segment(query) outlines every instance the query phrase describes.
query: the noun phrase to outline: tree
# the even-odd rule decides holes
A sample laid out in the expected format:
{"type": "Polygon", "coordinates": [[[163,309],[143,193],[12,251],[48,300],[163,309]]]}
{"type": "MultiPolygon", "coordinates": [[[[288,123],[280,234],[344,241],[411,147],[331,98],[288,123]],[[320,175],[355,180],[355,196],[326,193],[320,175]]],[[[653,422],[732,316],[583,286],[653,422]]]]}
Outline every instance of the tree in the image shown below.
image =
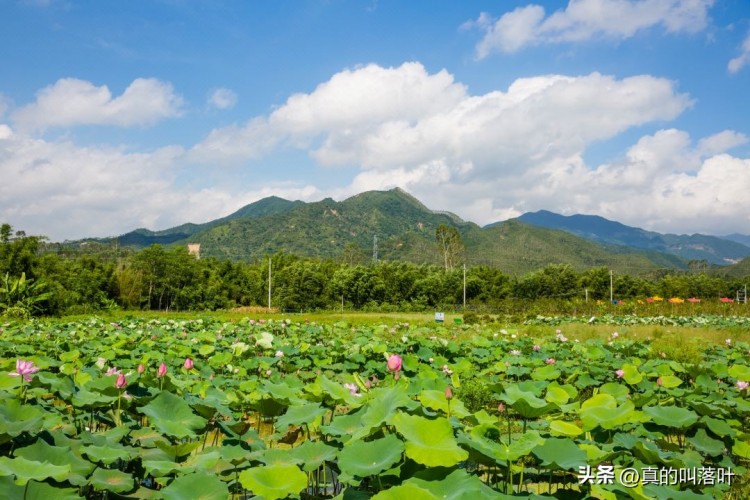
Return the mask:
{"type": "Polygon", "coordinates": [[[457,263],[464,249],[464,246],[460,235],[458,231],[455,227],[448,226],[444,224],[440,224],[436,230],[436,240],[438,251],[444,263],[444,269],[448,270],[452,270],[457,263]]]}

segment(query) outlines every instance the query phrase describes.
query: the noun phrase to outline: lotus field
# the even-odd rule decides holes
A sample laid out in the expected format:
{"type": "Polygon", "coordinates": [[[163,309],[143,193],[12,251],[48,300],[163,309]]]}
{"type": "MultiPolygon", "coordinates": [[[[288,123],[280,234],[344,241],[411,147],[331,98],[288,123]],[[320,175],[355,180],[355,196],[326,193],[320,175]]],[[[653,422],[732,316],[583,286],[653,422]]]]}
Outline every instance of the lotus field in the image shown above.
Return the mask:
{"type": "Polygon", "coordinates": [[[732,338],[715,345],[707,342],[696,359],[657,350],[655,340],[639,339],[613,329],[609,335],[577,340],[565,324],[505,327],[447,324],[353,326],[342,321],[319,324],[302,320],[121,319],[116,322],[93,318],[77,321],[48,320],[1,324],[0,331],[0,490],[3,498],[218,498],[357,498],[396,499],[540,497],[575,498],[748,498],[747,465],[750,458],[749,344],[732,338]]]}

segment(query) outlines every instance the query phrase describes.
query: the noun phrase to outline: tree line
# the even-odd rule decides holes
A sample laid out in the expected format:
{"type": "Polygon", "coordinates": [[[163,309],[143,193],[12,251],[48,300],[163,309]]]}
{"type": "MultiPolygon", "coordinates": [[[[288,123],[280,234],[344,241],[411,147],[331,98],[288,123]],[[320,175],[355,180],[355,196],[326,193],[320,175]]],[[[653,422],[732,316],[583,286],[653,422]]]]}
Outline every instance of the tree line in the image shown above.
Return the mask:
{"type": "Polygon", "coordinates": [[[185,247],[152,246],[139,251],[110,244],[89,243],[74,250],[65,245],[49,243],[43,237],[29,236],[4,224],[0,230],[0,313],[57,315],[90,313],[110,309],[179,311],[229,309],[244,306],[266,306],[268,302],[270,261],[271,306],[286,311],[337,310],[426,311],[461,307],[465,298],[467,306],[501,310],[509,305],[527,307],[535,301],[550,300],[572,303],[584,301],[609,301],[610,293],[618,300],[631,301],[652,296],[715,299],[722,296],[732,297],[748,280],[706,274],[701,271],[666,271],[655,276],[610,275],[609,268],[599,267],[578,271],[566,264],[553,264],[521,276],[512,276],[497,268],[486,266],[472,266],[465,269],[456,261],[452,250],[459,245],[444,234],[435,243],[450,252],[443,266],[396,261],[379,261],[375,263],[356,263],[345,255],[338,259],[312,259],[278,252],[252,263],[194,257],[185,247]]]}

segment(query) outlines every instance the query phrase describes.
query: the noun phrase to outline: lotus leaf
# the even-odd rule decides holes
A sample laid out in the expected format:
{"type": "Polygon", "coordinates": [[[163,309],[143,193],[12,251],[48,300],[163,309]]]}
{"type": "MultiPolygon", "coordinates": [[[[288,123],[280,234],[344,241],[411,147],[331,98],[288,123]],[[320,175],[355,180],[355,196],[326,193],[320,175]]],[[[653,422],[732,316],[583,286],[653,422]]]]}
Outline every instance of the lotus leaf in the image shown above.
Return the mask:
{"type": "Polygon", "coordinates": [[[229,492],[227,484],[222,481],[215,475],[200,471],[191,474],[179,476],[171,483],[159,492],[164,500],[181,500],[187,498],[198,500],[226,500],[229,496],[229,492]]]}
{"type": "Polygon", "coordinates": [[[15,476],[15,483],[18,485],[24,485],[33,480],[38,481],[42,481],[48,478],[52,478],[58,481],[63,481],[69,474],[71,469],[71,465],[54,465],[46,461],[42,462],[30,460],[23,457],[10,458],[3,456],[0,459],[0,476],[15,476]]]}
{"type": "Polygon", "coordinates": [[[70,466],[70,473],[66,478],[72,485],[79,486],[84,486],[87,482],[86,478],[96,466],[90,462],[81,458],[72,451],[70,447],[56,446],[48,445],[44,440],[40,439],[34,444],[14,451],[17,457],[22,457],[30,461],[43,462],[48,462],[55,465],[63,466],[67,465],[70,466]]]}
{"type": "Polygon", "coordinates": [[[367,442],[359,440],[350,442],[340,451],[338,465],[343,472],[351,476],[365,477],[377,475],[392,467],[401,460],[404,449],[404,444],[397,436],[390,434],[383,438],[367,442]]]}
{"type": "Polygon", "coordinates": [[[273,465],[252,468],[242,471],[239,476],[239,481],[245,489],[246,488],[256,495],[261,496],[266,500],[274,500],[284,498],[291,495],[296,496],[307,486],[307,475],[300,470],[296,465],[277,464],[273,465]]]}
{"type": "Polygon", "coordinates": [[[163,392],[146,406],[140,408],[141,413],[149,417],[153,425],[162,433],[179,439],[194,437],[195,431],[203,428],[206,424],[206,419],[194,414],[188,403],[183,399],[169,392],[163,392]]]}
{"type": "Polygon", "coordinates": [[[120,471],[115,469],[107,469],[97,468],[92,475],[89,482],[96,490],[110,491],[116,493],[124,493],[135,489],[135,481],[132,475],[120,471]]]}
{"type": "Polygon", "coordinates": [[[557,436],[563,436],[574,437],[579,435],[583,433],[583,430],[576,425],[572,423],[559,420],[551,421],[549,425],[551,434],[557,436]]]}
{"type": "Polygon", "coordinates": [[[450,467],[467,458],[469,453],[459,447],[455,440],[450,423],[445,419],[431,420],[423,417],[409,415],[399,411],[391,422],[396,429],[406,440],[406,455],[417,463],[429,466],[443,466],[450,467]]]}
{"type": "Polygon", "coordinates": [[[566,438],[562,439],[554,438],[550,438],[545,441],[543,445],[535,447],[533,452],[541,461],[541,465],[548,468],[557,469],[578,470],[579,467],[586,465],[588,457],[584,451],[580,448],[571,440],[566,438]]]}
{"type": "Polygon", "coordinates": [[[698,420],[698,416],[694,411],[684,408],[676,406],[657,406],[653,407],[645,406],[643,412],[650,416],[656,424],[669,427],[684,429],[690,427],[698,420]]]}

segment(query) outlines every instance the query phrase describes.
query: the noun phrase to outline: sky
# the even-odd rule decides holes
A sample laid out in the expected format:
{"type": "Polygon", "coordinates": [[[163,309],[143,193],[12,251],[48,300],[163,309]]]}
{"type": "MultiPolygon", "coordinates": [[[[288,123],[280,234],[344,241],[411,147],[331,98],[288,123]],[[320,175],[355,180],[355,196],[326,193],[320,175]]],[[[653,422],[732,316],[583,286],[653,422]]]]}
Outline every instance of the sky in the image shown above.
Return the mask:
{"type": "Polygon", "coordinates": [[[661,233],[750,234],[750,3],[746,0],[479,0],[475,1],[393,0],[131,0],[124,2],[61,0],[0,0],[0,222],[53,241],[118,235],[143,226],[153,230],[216,219],[269,195],[314,202],[330,196],[339,201],[364,191],[401,187],[432,209],[450,211],[481,226],[543,209],[566,215],[592,214],[661,233]]]}

